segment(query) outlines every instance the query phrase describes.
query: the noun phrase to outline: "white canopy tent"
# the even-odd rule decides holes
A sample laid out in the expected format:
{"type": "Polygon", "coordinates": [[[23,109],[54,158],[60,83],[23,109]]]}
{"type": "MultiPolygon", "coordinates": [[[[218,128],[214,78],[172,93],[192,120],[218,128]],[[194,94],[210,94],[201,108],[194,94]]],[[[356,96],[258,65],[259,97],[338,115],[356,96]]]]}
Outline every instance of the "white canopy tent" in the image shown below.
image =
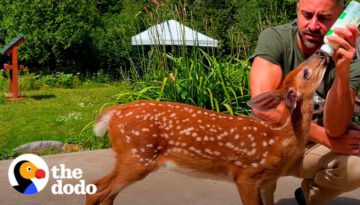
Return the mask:
{"type": "Polygon", "coordinates": [[[131,37],[132,45],[184,45],[189,46],[212,47],[217,47],[218,41],[181,24],[174,20],[169,20],[151,27],[145,31],[142,32],[136,35],[131,37]]]}

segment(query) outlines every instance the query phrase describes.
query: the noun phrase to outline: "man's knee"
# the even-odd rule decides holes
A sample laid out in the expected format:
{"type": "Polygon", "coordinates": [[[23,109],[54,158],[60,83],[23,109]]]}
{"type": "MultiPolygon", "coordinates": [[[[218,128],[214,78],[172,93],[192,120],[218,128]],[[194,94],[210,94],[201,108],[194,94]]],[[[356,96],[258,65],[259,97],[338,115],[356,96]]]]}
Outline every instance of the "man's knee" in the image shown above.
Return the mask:
{"type": "Polygon", "coordinates": [[[360,187],[360,156],[353,156],[339,155],[330,161],[324,167],[325,169],[318,172],[315,177],[315,181],[321,185],[331,186],[327,188],[339,189],[343,191],[343,192],[350,191],[359,187],[360,187]]]}

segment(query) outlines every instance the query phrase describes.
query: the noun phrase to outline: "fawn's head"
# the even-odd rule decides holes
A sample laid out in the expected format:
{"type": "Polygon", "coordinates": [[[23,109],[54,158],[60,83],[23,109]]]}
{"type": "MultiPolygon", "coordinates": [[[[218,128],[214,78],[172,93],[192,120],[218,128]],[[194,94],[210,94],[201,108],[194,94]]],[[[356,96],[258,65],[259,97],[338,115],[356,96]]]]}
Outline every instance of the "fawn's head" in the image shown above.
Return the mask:
{"type": "Polygon", "coordinates": [[[291,110],[295,109],[298,101],[300,101],[306,98],[312,97],[318,86],[321,82],[327,66],[329,62],[329,56],[320,51],[318,51],[310,57],[287,75],[284,80],[281,87],[277,90],[263,93],[251,99],[248,103],[248,105],[256,109],[264,111],[271,109],[276,108],[283,99],[287,108],[291,110]]]}

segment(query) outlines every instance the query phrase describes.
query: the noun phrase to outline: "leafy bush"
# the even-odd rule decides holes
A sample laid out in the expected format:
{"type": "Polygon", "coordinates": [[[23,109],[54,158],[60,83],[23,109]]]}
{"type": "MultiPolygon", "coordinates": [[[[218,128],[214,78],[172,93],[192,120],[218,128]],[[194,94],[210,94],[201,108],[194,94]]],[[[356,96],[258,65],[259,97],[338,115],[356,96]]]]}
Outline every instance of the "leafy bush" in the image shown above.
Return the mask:
{"type": "Polygon", "coordinates": [[[0,104],[4,104],[5,102],[5,97],[4,92],[1,88],[0,91],[0,104]]]}
{"type": "MultiPolygon", "coordinates": [[[[89,87],[98,87],[102,84],[106,83],[109,84],[113,83],[113,79],[110,79],[109,75],[104,73],[102,70],[94,74],[90,75],[90,74],[83,78],[78,74],[68,74],[61,72],[59,72],[52,74],[43,75],[29,72],[27,68],[26,70],[21,71],[19,77],[19,85],[20,91],[27,90],[37,90],[43,88],[66,88],[89,87]]],[[[9,85],[8,77],[6,71],[0,70],[0,90],[8,90],[8,83],[9,85]]]]}
{"type": "Polygon", "coordinates": [[[25,75],[20,78],[23,83],[22,82],[23,89],[31,90],[35,89],[39,89],[41,87],[53,87],[70,88],[77,87],[80,83],[77,75],[71,74],[66,74],[61,72],[57,72],[57,73],[50,75],[38,75],[36,76],[32,73],[25,75]]]}
{"type": "Polygon", "coordinates": [[[91,60],[92,59],[77,59],[77,57],[82,57],[83,50],[87,50],[87,36],[93,26],[95,19],[97,15],[96,11],[95,1],[79,0],[65,0],[61,1],[51,0],[0,0],[0,23],[0,44],[8,42],[21,32],[25,35],[26,42],[20,48],[20,60],[25,60],[27,65],[46,65],[49,69],[54,69],[60,65],[62,66],[70,64],[77,65],[91,60]]]}
{"type": "Polygon", "coordinates": [[[40,89],[41,85],[42,86],[38,79],[39,79],[39,75],[37,75],[34,73],[30,73],[28,69],[26,67],[24,70],[20,72],[19,83],[20,90],[35,90],[40,89]]]}
{"type": "Polygon", "coordinates": [[[8,85],[8,84],[7,77],[8,79],[6,71],[4,69],[0,69],[0,90],[4,90],[7,89],[8,85]]]}
{"type": "Polygon", "coordinates": [[[110,78],[109,74],[104,73],[104,72],[101,68],[99,71],[92,75],[91,75],[90,79],[94,82],[99,83],[106,83],[110,82],[110,78]]]}
{"type": "MultiPolygon", "coordinates": [[[[135,83],[133,92],[127,93],[121,93],[116,96],[116,103],[120,103],[129,102],[141,99],[145,99],[180,102],[190,104],[220,112],[224,112],[232,114],[245,114],[250,111],[246,108],[245,102],[249,99],[248,83],[249,67],[249,62],[234,59],[223,59],[219,60],[212,56],[201,50],[195,49],[191,57],[177,57],[167,54],[163,54],[168,61],[168,69],[162,67],[152,71],[152,81],[147,74],[147,80],[135,83]]],[[[149,62],[157,62],[149,67],[156,67],[158,62],[149,58],[149,62]]]]}

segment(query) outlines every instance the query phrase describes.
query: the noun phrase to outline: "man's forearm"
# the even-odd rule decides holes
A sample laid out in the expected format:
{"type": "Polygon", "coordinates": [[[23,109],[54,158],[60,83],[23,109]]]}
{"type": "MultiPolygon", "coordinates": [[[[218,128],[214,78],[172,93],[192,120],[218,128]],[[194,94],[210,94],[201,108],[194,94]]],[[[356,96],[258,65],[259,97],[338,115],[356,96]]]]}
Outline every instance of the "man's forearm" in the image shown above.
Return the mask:
{"type": "Polygon", "coordinates": [[[285,107],[284,103],[281,103],[279,106],[274,109],[267,111],[261,111],[254,109],[253,108],[253,113],[258,117],[263,120],[270,122],[281,122],[285,119],[282,119],[284,115],[285,109],[284,111],[285,107]]]}
{"type": "Polygon", "coordinates": [[[351,93],[351,88],[349,88],[349,78],[348,73],[340,76],[336,76],[333,84],[327,95],[325,107],[324,112],[324,126],[326,131],[328,135],[332,137],[336,137],[340,136],[345,133],[351,121],[352,116],[354,108],[353,109],[353,104],[352,100],[353,96],[351,93]]]}
{"type": "Polygon", "coordinates": [[[324,127],[320,126],[319,125],[315,123],[311,123],[309,140],[322,144],[328,147],[329,147],[328,139],[327,139],[328,137],[325,131],[324,127]]]}

